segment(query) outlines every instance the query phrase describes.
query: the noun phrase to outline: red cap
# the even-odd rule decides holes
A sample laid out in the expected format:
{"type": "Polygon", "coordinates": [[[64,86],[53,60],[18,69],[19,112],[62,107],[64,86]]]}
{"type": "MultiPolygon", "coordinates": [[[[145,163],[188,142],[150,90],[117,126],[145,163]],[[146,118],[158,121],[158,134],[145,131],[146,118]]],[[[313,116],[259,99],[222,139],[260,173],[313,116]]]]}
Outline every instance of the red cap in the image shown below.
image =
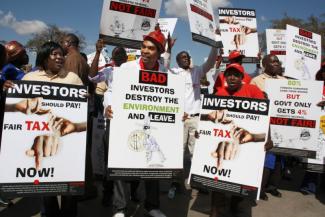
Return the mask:
{"type": "Polygon", "coordinates": [[[225,73],[228,69],[233,68],[240,72],[244,77],[244,71],[245,71],[243,66],[237,63],[231,63],[233,64],[229,64],[226,68],[225,73]]]}
{"type": "Polygon", "coordinates": [[[152,41],[158,48],[161,53],[163,53],[165,50],[166,40],[164,36],[161,32],[160,28],[156,28],[156,30],[152,32],[151,32],[147,35],[143,36],[143,39],[146,40],[152,41]]]}
{"type": "Polygon", "coordinates": [[[5,45],[6,50],[7,54],[7,61],[10,62],[15,60],[20,57],[20,55],[24,53],[25,51],[25,49],[23,45],[16,41],[11,41],[6,44],[5,45]]]}
{"type": "Polygon", "coordinates": [[[232,60],[236,58],[240,57],[244,58],[246,56],[242,54],[238,51],[236,50],[235,50],[231,52],[228,57],[229,60],[232,60]]]}
{"type": "Polygon", "coordinates": [[[324,67],[325,65],[325,61],[321,63],[321,67],[324,67]]]}

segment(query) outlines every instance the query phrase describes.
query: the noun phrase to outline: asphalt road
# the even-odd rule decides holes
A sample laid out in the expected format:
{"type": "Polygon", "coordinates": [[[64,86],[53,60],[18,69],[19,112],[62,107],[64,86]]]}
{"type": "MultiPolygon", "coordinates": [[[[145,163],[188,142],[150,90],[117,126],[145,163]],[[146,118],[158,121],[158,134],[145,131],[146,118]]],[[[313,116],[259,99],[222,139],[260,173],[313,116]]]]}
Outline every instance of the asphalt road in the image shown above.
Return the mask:
{"type": "MultiPolygon", "coordinates": [[[[296,169],[293,174],[294,179],[290,181],[284,179],[281,184],[280,190],[282,194],[282,198],[277,198],[269,195],[269,201],[257,201],[257,205],[253,209],[253,217],[323,217],[325,212],[325,191],[324,187],[317,195],[304,195],[298,191],[303,175],[302,170],[296,169]]],[[[183,193],[178,193],[173,201],[167,198],[167,191],[169,186],[169,182],[161,182],[161,210],[169,217],[208,217],[210,209],[210,195],[205,193],[201,193],[194,189],[192,189],[187,185],[183,193]]],[[[7,209],[0,208],[0,217],[40,217],[40,198],[21,198],[14,200],[15,204],[7,209]]],[[[112,216],[111,207],[103,207],[101,204],[101,183],[97,181],[98,192],[99,194],[97,198],[90,200],[79,202],[78,207],[78,217],[107,217],[112,216]]],[[[138,217],[145,216],[141,205],[130,203],[129,206],[128,214],[138,217]]]]}

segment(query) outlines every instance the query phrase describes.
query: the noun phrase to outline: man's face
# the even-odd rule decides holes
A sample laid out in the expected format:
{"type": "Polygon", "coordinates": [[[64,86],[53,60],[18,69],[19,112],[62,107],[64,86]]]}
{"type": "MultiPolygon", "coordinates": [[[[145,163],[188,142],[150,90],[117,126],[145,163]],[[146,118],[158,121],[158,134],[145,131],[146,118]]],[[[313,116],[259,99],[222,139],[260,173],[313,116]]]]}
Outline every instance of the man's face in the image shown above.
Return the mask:
{"type": "Polygon", "coordinates": [[[70,45],[70,39],[68,37],[64,37],[60,44],[62,45],[60,46],[64,49],[63,50],[65,56],[68,52],[68,48],[70,45]]]}
{"type": "Polygon", "coordinates": [[[142,60],[144,64],[155,64],[158,59],[160,55],[160,54],[155,44],[152,42],[148,40],[144,40],[146,41],[143,41],[141,49],[141,54],[142,60]]]}
{"type": "Polygon", "coordinates": [[[190,58],[188,54],[186,53],[181,53],[178,58],[177,61],[177,63],[179,67],[184,69],[188,69],[190,65],[190,58]]]}
{"type": "Polygon", "coordinates": [[[240,89],[242,85],[242,80],[243,76],[241,72],[240,73],[237,69],[231,68],[227,70],[226,70],[224,74],[226,81],[228,85],[227,89],[230,91],[234,92],[240,89]]]}
{"type": "Polygon", "coordinates": [[[280,75],[282,74],[282,71],[281,64],[278,58],[274,55],[269,55],[271,56],[265,57],[267,58],[265,64],[265,73],[271,75],[271,76],[280,75]]]}

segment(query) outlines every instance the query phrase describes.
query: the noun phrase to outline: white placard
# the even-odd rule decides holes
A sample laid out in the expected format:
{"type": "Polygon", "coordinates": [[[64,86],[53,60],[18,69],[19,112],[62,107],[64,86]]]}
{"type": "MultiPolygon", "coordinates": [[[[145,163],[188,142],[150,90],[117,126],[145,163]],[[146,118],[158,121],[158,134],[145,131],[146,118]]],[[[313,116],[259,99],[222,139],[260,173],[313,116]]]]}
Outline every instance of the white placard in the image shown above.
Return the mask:
{"type": "MultiPolygon", "coordinates": [[[[319,134],[317,144],[317,148],[316,159],[313,159],[309,158],[304,160],[304,162],[307,162],[306,168],[307,170],[316,172],[323,173],[325,172],[325,113],[324,115],[325,112],[323,108],[322,108],[321,112],[320,123],[319,134]]],[[[324,89],[322,98],[323,102],[325,100],[324,93],[324,89]]]]}
{"type": "Polygon", "coordinates": [[[219,17],[221,36],[224,48],[224,57],[226,62],[231,51],[236,50],[240,51],[240,52],[247,57],[242,60],[246,63],[250,63],[257,62],[257,56],[259,51],[258,38],[256,16],[256,12],[252,9],[223,8],[219,8],[219,17]]]}
{"type": "Polygon", "coordinates": [[[182,120],[184,101],[185,82],[183,77],[173,74],[149,71],[137,70],[133,68],[119,68],[114,70],[114,77],[112,103],[113,117],[110,123],[109,152],[108,159],[109,176],[113,178],[123,179],[146,178],[160,179],[171,178],[173,170],[179,170],[183,168],[183,124],[182,120]]]}
{"type": "Polygon", "coordinates": [[[271,54],[276,55],[281,62],[283,67],[285,66],[286,50],[286,30],[278,29],[266,29],[266,36],[267,50],[267,54],[271,54]]]}
{"type": "Polygon", "coordinates": [[[159,26],[166,39],[167,39],[168,35],[169,32],[171,37],[172,36],[177,22],[177,18],[159,18],[158,20],[159,26]]]}
{"type": "Polygon", "coordinates": [[[286,56],[285,75],[299,80],[314,80],[317,72],[320,68],[321,60],[321,36],[312,32],[307,31],[287,24],[286,35],[286,56]]]}
{"type": "Polygon", "coordinates": [[[211,0],[186,0],[187,9],[189,22],[193,40],[198,42],[212,46],[218,47],[222,47],[222,43],[220,37],[217,37],[215,33],[216,27],[211,0]]]}
{"type": "Polygon", "coordinates": [[[320,108],[315,105],[322,100],[322,96],[323,82],[317,81],[311,81],[276,79],[267,79],[265,85],[265,89],[270,100],[270,113],[271,135],[274,145],[272,151],[284,154],[288,154],[301,157],[305,157],[316,158],[317,142],[319,126],[320,108]]]}
{"type": "Polygon", "coordinates": [[[27,195],[35,196],[41,193],[45,195],[62,194],[82,194],[84,185],[86,145],[87,107],[86,88],[82,86],[30,81],[15,81],[16,88],[8,90],[5,107],[2,129],[0,163],[1,176],[0,177],[1,194],[10,196],[27,195]],[[32,107],[38,104],[37,108],[32,107]]]}
{"type": "Polygon", "coordinates": [[[268,107],[268,101],[250,98],[230,97],[225,97],[210,95],[205,95],[202,101],[201,113],[199,127],[200,138],[196,142],[192,164],[190,179],[191,185],[210,189],[214,191],[226,192],[237,195],[254,199],[258,198],[259,194],[265,155],[264,146],[268,131],[269,126],[268,107]],[[243,139],[248,135],[255,139],[247,140],[243,139]],[[216,118],[208,118],[209,115],[216,118]],[[218,112],[216,116],[215,112],[218,112]]]}
{"type": "Polygon", "coordinates": [[[129,48],[135,48],[139,49],[143,40],[143,36],[148,34],[153,31],[160,13],[160,9],[162,0],[145,0],[141,1],[135,0],[127,0],[129,1],[121,0],[104,0],[103,5],[101,18],[100,25],[100,38],[104,39],[105,43],[114,45],[123,46],[129,48]]]}

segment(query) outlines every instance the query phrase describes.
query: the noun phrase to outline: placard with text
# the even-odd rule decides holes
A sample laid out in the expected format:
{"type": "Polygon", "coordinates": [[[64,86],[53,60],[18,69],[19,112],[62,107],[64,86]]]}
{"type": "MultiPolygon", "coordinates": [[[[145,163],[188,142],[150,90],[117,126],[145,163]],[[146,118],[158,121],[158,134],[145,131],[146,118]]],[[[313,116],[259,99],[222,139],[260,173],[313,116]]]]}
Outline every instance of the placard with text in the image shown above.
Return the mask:
{"type": "Polygon", "coordinates": [[[135,0],[104,0],[103,5],[101,18],[100,25],[100,32],[99,37],[103,39],[105,43],[117,46],[123,46],[123,47],[139,49],[141,48],[141,44],[143,40],[143,36],[148,34],[153,31],[160,13],[160,9],[162,0],[145,0],[141,1],[135,0]]]}
{"type": "Polygon", "coordinates": [[[220,192],[225,192],[243,197],[248,197],[254,199],[259,198],[260,187],[263,169],[265,155],[264,146],[267,138],[269,126],[269,119],[268,112],[269,104],[268,100],[236,97],[229,97],[210,95],[205,95],[202,101],[200,114],[199,131],[199,138],[196,142],[192,163],[190,177],[190,182],[192,186],[220,192]]]}
{"type": "Polygon", "coordinates": [[[240,51],[243,55],[247,56],[243,60],[244,63],[254,63],[258,62],[257,56],[259,51],[258,37],[257,28],[256,15],[256,11],[252,9],[228,8],[219,8],[219,19],[221,35],[222,42],[224,47],[224,51],[223,60],[227,62],[228,61],[228,57],[231,51],[236,50],[240,51]]]}
{"type": "Polygon", "coordinates": [[[319,125],[320,109],[316,104],[321,101],[322,98],[323,82],[317,81],[287,80],[285,79],[267,79],[265,85],[265,89],[270,100],[270,111],[271,137],[273,141],[274,147],[271,151],[277,153],[291,155],[301,157],[316,158],[317,146],[317,140],[319,133],[319,125]]]}
{"type": "Polygon", "coordinates": [[[169,179],[175,176],[175,171],[180,171],[183,167],[183,125],[182,118],[183,114],[185,83],[184,77],[168,73],[153,71],[138,70],[130,68],[118,68],[114,70],[114,79],[112,97],[112,103],[113,117],[110,123],[110,129],[108,159],[108,166],[109,176],[114,179],[169,179]]]}
{"type": "Polygon", "coordinates": [[[266,36],[267,50],[267,54],[271,54],[276,55],[282,64],[282,67],[286,66],[285,65],[286,51],[286,30],[280,29],[266,29],[266,36]]]}
{"type": "Polygon", "coordinates": [[[286,29],[286,56],[285,75],[299,80],[314,80],[317,72],[320,68],[322,51],[321,44],[321,36],[318,34],[299,28],[287,24],[286,29]]]}
{"type": "Polygon", "coordinates": [[[187,10],[190,27],[191,32],[193,41],[196,41],[210,46],[219,47],[223,47],[220,36],[215,34],[216,27],[211,0],[186,0],[187,10]]]}
{"type": "Polygon", "coordinates": [[[83,193],[85,177],[85,166],[87,114],[87,89],[83,86],[52,83],[31,81],[14,81],[16,87],[8,89],[5,101],[2,105],[5,112],[1,124],[2,128],[1,141],[0,164],[1,175],[0,178],[0,194],[6,197],[50,195],[70,194],[71,195],[83,193]]]}

